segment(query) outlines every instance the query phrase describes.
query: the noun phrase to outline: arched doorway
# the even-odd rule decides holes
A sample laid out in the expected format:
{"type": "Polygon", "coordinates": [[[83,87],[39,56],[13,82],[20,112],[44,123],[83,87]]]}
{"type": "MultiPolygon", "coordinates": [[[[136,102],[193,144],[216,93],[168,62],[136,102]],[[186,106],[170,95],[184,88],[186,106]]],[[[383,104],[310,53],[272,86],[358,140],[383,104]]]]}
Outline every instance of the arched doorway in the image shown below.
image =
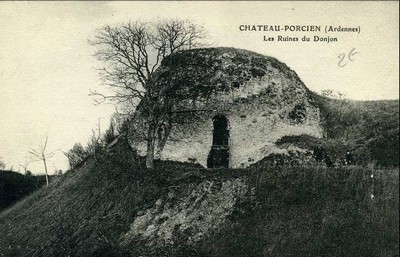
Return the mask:
{"type": "Polygon", "coordinates": [[[229,122],[226,116],[222,115],[218,115],[213,118],[213,143],[207,159],[207,168],[229,168],[229,122]]]}

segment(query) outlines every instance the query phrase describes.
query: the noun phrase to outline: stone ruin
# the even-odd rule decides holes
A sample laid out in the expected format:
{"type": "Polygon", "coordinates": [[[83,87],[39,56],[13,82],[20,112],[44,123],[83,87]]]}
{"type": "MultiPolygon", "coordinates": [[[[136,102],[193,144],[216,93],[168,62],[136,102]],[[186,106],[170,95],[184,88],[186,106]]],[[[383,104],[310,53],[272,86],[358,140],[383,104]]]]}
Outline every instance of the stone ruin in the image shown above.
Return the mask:
{"type": "MultiPolygon", "coordinates": [[[[283,136],[304,134],[322,138],[323,131],[320,121],[320,111],[315,105],[310,92],[295,72],[283,63],[274,58],[265,56],[254,52],[240,49],[219,47],[182,51],[165,58],[157,71],[155,83],[168,86],[175,95],[185,96],[180,98],[180,111],[176,111],[175,120],[167,134],[157,140],[155,155],[156,159],[196,163],[208,168],[244,168],[249,166],[273,153],[281,153],[285,151],[274,143],[283,136]]],[[[139,137],[141,126],[136,121],[130,142],[140,155],[146,155],[146,141],[139,137]]]]}

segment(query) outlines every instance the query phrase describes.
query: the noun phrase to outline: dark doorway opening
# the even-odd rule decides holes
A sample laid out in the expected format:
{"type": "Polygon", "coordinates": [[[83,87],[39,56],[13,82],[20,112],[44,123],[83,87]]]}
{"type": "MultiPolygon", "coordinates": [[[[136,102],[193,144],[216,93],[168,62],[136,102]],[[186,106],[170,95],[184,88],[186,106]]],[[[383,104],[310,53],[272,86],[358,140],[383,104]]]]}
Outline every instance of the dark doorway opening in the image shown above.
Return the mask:
{"type": "Polygon", "coordinates": [[[227,118],[223,115],[218,115],[213,118],[213,143],[207,159],[207,168],[228,168],[229,166],[229,123],[227,118]]]}

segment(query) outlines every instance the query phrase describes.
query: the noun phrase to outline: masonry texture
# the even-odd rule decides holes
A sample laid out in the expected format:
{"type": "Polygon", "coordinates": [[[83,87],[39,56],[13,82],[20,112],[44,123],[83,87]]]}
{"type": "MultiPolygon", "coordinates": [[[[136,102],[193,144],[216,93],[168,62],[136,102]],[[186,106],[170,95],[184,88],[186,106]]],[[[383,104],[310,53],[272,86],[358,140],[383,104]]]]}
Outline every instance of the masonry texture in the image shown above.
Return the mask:
{"type": "MultiPolygon", "coordinates": [[[[165,144],[158,144],[156,151],[156,158],[176,161],[197,163],[205,167],[210,167],[210,158],[217,152],[217,159],[221,158],[221,154],[227,158],[227,166],[231,168],[242,168],[250,165],[273,153],[286,151],[276,146],[275,141],[286,135],[295,135],[306,134],[321,138],[323,132],[320,123],[320,116],[319,109],[315,106],[309,91],[296,73],[284,64],[276,59],[245,50],[230,48],[206,48],[179,52],[164,59],[157,72],[157,83],[164,84],[185,95],[185,100],[180,101],[187,105],[184,111],[178,118],[179,122],[173,123],[165,144]],[[216,120],[226,120],[227,124],[221,131],[225,131],[226,135],[217,135],[216,120]],[[224,143],[217,143],[221,136],[225,139],[224,143]],[[222,148],[216,145],[223,144],[222,148]]],[[[137,138],[131,141],[132,146],[137,149],[139,154],[146,155],[146,142],[137,138]]]]}

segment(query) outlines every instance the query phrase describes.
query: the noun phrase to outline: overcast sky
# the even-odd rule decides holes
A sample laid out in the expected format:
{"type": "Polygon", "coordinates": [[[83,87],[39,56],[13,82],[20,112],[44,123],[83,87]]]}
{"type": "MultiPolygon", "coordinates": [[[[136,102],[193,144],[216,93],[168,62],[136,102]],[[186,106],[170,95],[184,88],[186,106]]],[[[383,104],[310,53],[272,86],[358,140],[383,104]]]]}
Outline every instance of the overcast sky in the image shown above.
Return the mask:
{"type": "MultiPolygon", "coordinates": [[[[343,92],[350,98],[360,100],[397,99],[399,92],[399,51],[398,2],[250,2],[158,2],[0,2],[0,156],[9,168],[18,169],[18,163],[23,164],[31,147],[36,148],[49,134],[49,150],[58,152],[49,164],[50,174],[56,169],[67,169],[67,160],[62,152],[67,151],[78,141],[85,145],[100,118],[104,130],[114,109],[112,105],[95,106],[92,98],[88,96],[90,90],[101,90],[98,73],[93,67],[99,67],[99,63],[93,56],[95,49],[87,41],[95,35],[97,29],[104,25],[116,25],[130,20],[153,21],[165,18],[188,18],[205,27],[209,34],[210,40],[218,46],[228,46],[247,49],[278,58],[294,70],[311,90],[318,92],[327,89],[343,92]],[[324,32],[319,33],[305,32],[289,33],[279,32],[242,32],[238,29],[241,24],[268,25],[318,25],[324,30],[325,25],[362,28],[360,33],[345,33],[329,34],[338,38],[338,43],[302,42],[264,42],[262,36],[311,36],[316,35],[327,36],[324,32]],[[352,62],[348,61],[345,67],[338,67],[339,55],[349,53],[354,47],[358,53],[352,62]]],[[[41,163],[33,163],[29,167],[35,174],[43,171],[41,163]]]]}

